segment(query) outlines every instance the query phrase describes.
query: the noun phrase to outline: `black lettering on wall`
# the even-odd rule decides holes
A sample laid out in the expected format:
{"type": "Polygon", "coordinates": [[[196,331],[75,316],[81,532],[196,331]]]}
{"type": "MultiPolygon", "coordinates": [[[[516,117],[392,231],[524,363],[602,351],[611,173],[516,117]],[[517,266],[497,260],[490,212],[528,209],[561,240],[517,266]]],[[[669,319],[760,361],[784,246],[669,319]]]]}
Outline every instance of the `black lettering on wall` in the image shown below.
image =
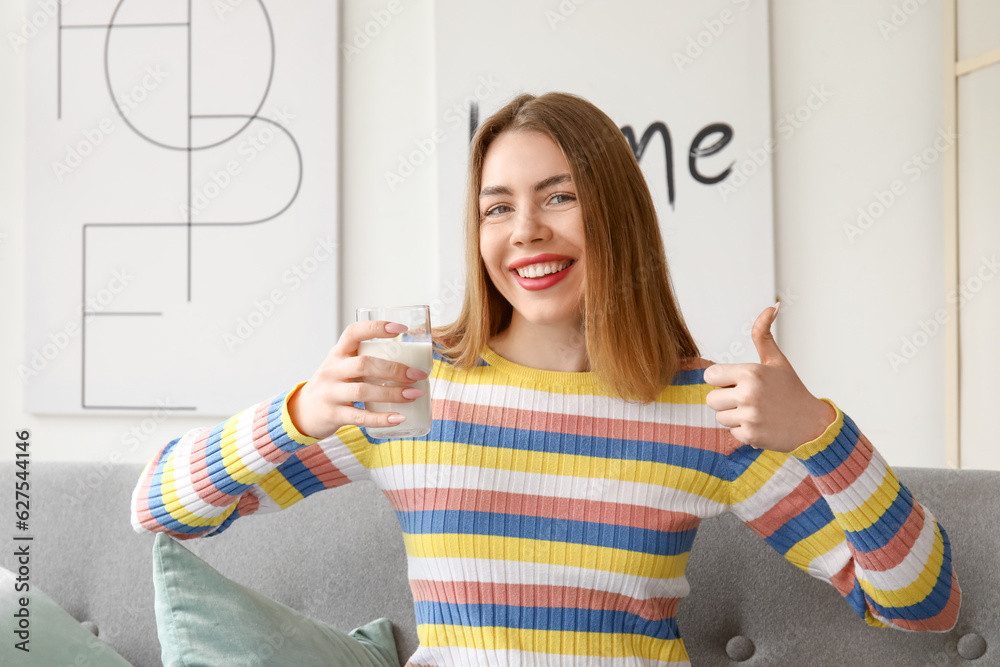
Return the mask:
{"type": "Polygon", "coordinates": [[[731,140],[733,136],[733,128],[726,123],[714,123],[704,127],[693,139],[689,150],[688,163],[690,174],[697,181],[704,184],[715,184],[726,178],[729,174],[734,163],[733,161],[721,172],[715,176],[706,176],[697,171],[696,158],[710,156],[722,150],[731,140]],[[708,146],[702,147],[700,143],[713,134],[721,134],[719,140],[708,146]]]}
{"type": "Polygon", "coordinates": [[[478,119],[479,111],[478,101],[472,101],[469,108],[470,113],[469,136],[470,145],[473,139],[479,123],[478,119]]]}
{"type": "Polygon", "coordinates": [[[636,143],[634,131],[630,125],[623,126],[621,130],[629,142],[637,161],[641,159],[648,145],[654,134],[659,133],[663,139],[668,196],[668,200],[672,209],[674,208],[675,190],[673,174],[672,145],[671,135],[665,123],[657,120],[645,130],[640,141],[636,143]]]}

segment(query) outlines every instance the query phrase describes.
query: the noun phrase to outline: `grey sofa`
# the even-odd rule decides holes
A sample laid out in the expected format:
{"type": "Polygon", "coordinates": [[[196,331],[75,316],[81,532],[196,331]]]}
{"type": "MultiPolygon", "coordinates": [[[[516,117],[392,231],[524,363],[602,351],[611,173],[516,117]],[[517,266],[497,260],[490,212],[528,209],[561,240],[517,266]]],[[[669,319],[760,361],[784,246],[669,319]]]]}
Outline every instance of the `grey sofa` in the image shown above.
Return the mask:
{"type": "MultiPolygon", "coordinates": [[[[869,628],[829,585],[793,568],[747,528],[728,515],[702,524],[688,565],[692,593],[679,609],[679,624],[694,665],[797,666],[882,665],[1000,665],[1000,529],[1000,472],[897,468],[900,478],[945,526],[952,543],[956,570],[964,593],[958,626],[948,633],[917,633],[869,628]]],[[[306,614],[346,631],[382,616],[392,619],[403,663],[416,646],[415,623],[399,526],[386,500],[370,483],[360,482],[314,496],[283,512],[242,518],[219,536],[185,541],[185,545],[224,574],[306,614]]],[[[129,498],[142,466],[134,464],[37,463],[31,467],[33,554],[31,580],[78,620],[95,626],[101,638],[137,667],[160,665],[153,605],[151,569],[152,536],[135,534],[129,523],[129,498]]],[[[0,463],[3,517],[13,517],[13,464],[0,463]]],[[[0,566],[15,570],[12,549],[1,549],[0,566]]]]}

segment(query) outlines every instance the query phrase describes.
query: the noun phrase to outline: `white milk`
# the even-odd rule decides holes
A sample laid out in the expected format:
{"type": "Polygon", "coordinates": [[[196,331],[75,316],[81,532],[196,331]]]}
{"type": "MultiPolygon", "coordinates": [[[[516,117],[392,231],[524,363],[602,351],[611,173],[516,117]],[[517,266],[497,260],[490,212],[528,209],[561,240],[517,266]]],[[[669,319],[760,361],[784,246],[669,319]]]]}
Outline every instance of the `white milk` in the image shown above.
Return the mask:
{"type": "MultiPolygon", "coordinates": [[[[366,427],[366,431],[373,437],[379,438],[400,437],[418,437],[428,434],[431,429],[431,409],[429,380],[425,379],[408,385],[424,391],[424,395],[412,401],[403,403],[370,401],[365,403],[365,409],[375,412],[399,413],[407,418],[399,424],[387,427],[366,427]]],[[[407,366],[419,369],[430,374],[433,366],[432,346],[430,342],[401,342],[397,339],[386,338],[363,341],[359,344],[359,355],[376,357],[403,363],[407,366]]],[[[404,386],[397,382],[380,380],[371,380],[376,384],[384,386],[404,386]]]]}

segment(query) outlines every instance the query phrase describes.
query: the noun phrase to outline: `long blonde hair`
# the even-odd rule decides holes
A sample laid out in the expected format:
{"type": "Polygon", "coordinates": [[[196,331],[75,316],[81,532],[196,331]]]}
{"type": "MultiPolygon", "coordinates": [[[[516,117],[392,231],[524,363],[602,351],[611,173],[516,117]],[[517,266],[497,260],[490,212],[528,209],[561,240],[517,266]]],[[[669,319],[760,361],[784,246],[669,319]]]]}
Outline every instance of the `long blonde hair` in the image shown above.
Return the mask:
{"type": "Polygon", "coordinates": [[[509,326],[513,308],[491,282],[481,256],[479,196],[484,158],[494,138],[507,131],[535,131],[547,135],[560,147],[569,164],[582,212],[585,237],[586,281],[584,299],[585,344],[591,368],[600,382],[624,398],[650,403],[672,379],[684,358],[701,356],[675,300],[654,205],[646,182],[626,137],[606,114],[584,98],[566,93],[552,92],[543,95],[521,94],[487,119],[477,130],[471,142],[465,210],[466,286],[461,313],[453,323],[433,329],[439,352],[461,368],[473,368],[488,341],[509,326]]]}

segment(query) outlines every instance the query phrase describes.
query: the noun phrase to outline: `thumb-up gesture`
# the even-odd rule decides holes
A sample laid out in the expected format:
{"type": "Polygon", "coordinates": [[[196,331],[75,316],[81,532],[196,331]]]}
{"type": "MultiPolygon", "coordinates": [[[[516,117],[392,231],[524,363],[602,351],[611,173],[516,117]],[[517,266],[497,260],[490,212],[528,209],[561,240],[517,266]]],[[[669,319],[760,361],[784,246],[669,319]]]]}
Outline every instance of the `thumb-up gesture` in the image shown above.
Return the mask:
{"type": "Polygon", "coordinates": [[[729,428],[735,439],[754,448],[789,452],[801,445],[820,436],[835,419],[836,412],[832,406],[811,394],[800,380],[789,362],[777,346],[770,329],[778,310],[778,305],[765,309],[754,322],[751,335],[761,363],[716,364],[704,369],[705,383],[718,387],[707,394],[706,402],[709,407],[717,411],[716,418],[719,423],[729,428]]]}

